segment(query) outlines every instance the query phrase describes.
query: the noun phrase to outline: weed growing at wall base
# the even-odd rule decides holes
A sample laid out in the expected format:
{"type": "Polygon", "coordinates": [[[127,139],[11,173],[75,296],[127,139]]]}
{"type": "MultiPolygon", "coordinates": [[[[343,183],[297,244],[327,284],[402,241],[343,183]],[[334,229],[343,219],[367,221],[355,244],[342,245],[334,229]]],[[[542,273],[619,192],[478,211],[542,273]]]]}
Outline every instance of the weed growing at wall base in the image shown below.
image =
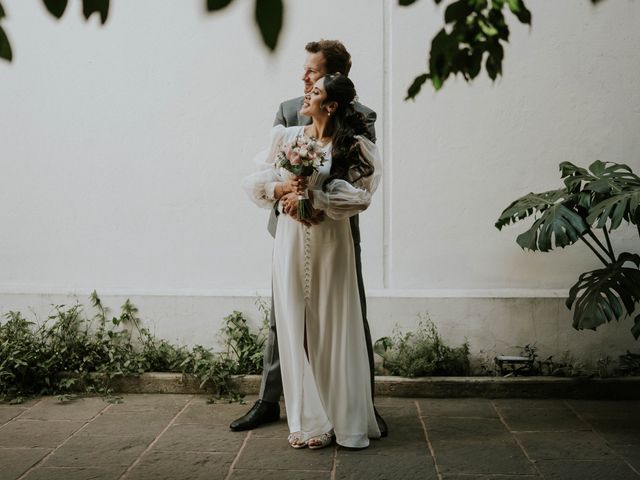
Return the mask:
{"type": "Polygon", "coordinates": [[[469,346],[467,342],[463,343],[460,347],[451,347],[445,344],[438,332],[435,325],[428,316],[421,316],[416,331],[402,334],[397,328],[392,337],[384,337],[377,340],[374,346],[374,351],[382,357],[384,361],[383,366],[389,374],[406,377],[435,376],[450,376],[469,375],[470,370],[469,355],[469,346]]]}
{"type": "MultiPolygon", "coordinates": [[[[128,300],[122,305],[120,315],[108,319],[109,313],[94,290],[91,296],[91,304],[96,313],[91,319],[86,316],[82,305],[78,304],[69,307],[58,305],[54,307],[54,312],[44,324],[39,325],[24,318],[20,312],[11,311],[3,317],[7,320],[0,324],[0,399],[18,401],[25,395],[57,394],[66,399],[79,389],[91,393],[97,392],[113,399],[112,380],[118,377],[153,371],[176,372],[193,374],[199,379],[201,387],[207,386],[222,395],[233,395],[230,385],[231,375],[260,373],[262,364],[262,352],[265,339],[265,326],[257,333],[252,333],[246,320],[239,311],[227,316],[219,339],[226,350],[218,353],[199,345],[192,348],[173,345],[167,341],[158,339],[141,326],[137,308],[128,300]]],[[[265,324],[269,314],[260,304],[265,324]]]]}

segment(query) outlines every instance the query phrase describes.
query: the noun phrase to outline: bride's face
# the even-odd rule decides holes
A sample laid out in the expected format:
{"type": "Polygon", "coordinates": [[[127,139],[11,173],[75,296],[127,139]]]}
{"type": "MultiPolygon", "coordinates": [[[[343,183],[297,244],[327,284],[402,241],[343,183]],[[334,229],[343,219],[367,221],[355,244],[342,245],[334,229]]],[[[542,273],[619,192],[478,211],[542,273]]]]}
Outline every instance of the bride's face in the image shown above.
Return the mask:
{"type": "Polygon", "coordinates": [[[305,116],[311,117],[325,115],[327,114],[326,109],[322,107],[322,104],[326,98],[326,92],[324,88],[324,78],[320,78],[313,86],[309,92],[305,94],[302,109],[301,107],[300,113],[305,116]]]}

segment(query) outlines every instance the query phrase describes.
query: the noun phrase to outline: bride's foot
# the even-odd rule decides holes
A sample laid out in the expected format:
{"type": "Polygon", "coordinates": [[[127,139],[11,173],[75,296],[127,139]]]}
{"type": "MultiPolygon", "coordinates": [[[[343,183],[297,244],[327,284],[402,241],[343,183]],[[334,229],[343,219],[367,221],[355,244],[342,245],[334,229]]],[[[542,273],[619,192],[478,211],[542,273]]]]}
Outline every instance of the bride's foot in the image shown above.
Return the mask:
{"type": "Polygon", "coordinates": [[[289,445],[293,448],[298,449],[307,447],[308,443],[304,438],[303,432],[297,431],[299,432],[294,432],[289,434],[288,439],[289,445]]]}
{"type": "Polygon", "coordinates": [[[318,449],[326,447],[332,444],[334,439],[334,435],[332,431],[328,432],[312,438],[308,440],[307,444],[310,449],[318,449]]]}

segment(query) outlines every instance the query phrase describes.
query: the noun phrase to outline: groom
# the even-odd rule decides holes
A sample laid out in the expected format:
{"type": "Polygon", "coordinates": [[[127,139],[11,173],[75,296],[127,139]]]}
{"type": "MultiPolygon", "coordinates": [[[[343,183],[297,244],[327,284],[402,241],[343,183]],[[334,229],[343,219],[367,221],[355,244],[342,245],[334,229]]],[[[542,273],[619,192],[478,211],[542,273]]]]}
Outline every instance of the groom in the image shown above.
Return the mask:
{"type": "MultiPolygon", "coordinates": [[[[229,426],[233,431],[249,430],[270,422],[276,421],[280,418],[279,403],[282,392],[282,383],[277,342],[275,316],[272,299],[270,328],[264,358],[264,366],[259,399],[247,414],[233,421],[229,426]]],[[[325,75],[339,73],[347,76],[351,67],[351,56],[341,42],[333,40],[322,40],[308,43],[305,47],[307,54],[302,78],[305,95],[311,91],[316,81],[325,75]]],[[[361,262],[360,234],[357,214],[349,219],[354,243],[358,287],[363,318],[363,324],[370,367],[372,397],[374,390],[374,368],[372,344],[369,326],[366,316],[366,302],[362,275],[361,262]]],[[[282,102],[275,117],[274,125],[282,125],[286,127],[311,124],[311,119],[300,115],[304,96],[282,102]]],[[[357,102],[354,108],[364,116],[371,138],[375,143],[375,134],[374,123],[376,119],[376,112],[357,102]]],[[[275,238],[278,211],[275,207],[271,213],[268,229],[275,238]]],[[[387,436],[388,430],[385,422],[376,410],[376,419],[382,435],[387,436]]],[[[310,220],[314,222],[322,221],[322,217],[310,220]]],[[[290,211],[293,216],[297,213],[290,211]]]]}

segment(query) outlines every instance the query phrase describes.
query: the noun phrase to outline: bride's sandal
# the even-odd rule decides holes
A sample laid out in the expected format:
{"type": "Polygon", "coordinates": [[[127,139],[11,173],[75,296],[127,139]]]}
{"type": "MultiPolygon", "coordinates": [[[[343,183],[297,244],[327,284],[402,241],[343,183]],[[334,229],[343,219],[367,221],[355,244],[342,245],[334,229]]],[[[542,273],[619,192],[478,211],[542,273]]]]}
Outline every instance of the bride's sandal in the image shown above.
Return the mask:
{"type": "Polygon", "coordinates": [[[289,434],[288,439],[289,445],[293,448],[298,449],[307,447],[308,443],[304,438],[303,433],[299,431],[289,434]]]}
{"type": "Polygon", "coordinates": [[[310,449],[318,449],[326,447],[332,444],[335,437],[334,436],[333,432],[328,432],[312,438],[308,440],[307,444],[310,449]]]}

